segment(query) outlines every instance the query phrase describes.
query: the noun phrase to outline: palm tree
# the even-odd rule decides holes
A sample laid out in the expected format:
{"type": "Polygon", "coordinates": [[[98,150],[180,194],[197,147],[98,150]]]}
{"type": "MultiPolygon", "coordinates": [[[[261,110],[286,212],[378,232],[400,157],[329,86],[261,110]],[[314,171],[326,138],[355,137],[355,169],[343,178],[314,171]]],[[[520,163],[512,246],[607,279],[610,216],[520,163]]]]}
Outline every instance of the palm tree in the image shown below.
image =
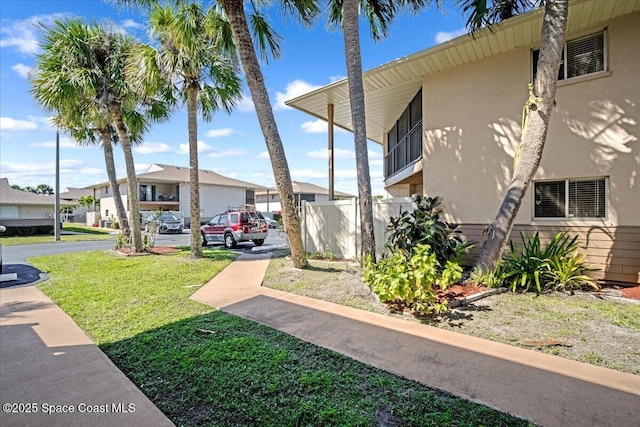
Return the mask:
{"type": "Polygon", "coordinates": [[[53,118],[53,122],[56,127],[67,133],[80,145],[97,145],[101,143],[105,158],[105,165],[115,204],[119,222],[124,234],[129,235],[129,223],[117,180],[112,143],[112,139],[116,138],[109,115],[103,108],[102,112],[92,99],[82,99],[86,94],[85,88],[73,82],[69,67],[63,65],[67,54],[65,45],[56,41],[62,34],[47,36],[41,45],[43,52],[38,58],[35,70],[30,76],[32,86],[30,91],[38,103],[49,111],[54,111],[58,114],[53,118]]]}
{"type": "MultiPolygon", "coordinates": [[[[69,134],[79,145],[101,145],[105,160],[105,166],[113,197],[119,224],[123,234],[129,237],[130,233],[129,223],[117,180],[112,142],[118,139],[111,125],[107,114],[101,114],[89,103],[76,102],[75,111],[58,111],[58,116],[53,118],[53,124],[58,128],[69,134]]],[[[42,79],[46,79],[45,69],[40,62],[39,68],[43,73],[42,79]]],[[[37,83],[31,91],[38,98],[38,87],[37,83]]],[[[56,69],[51,70],[47,68],[48,71],[56,72],[56,69]]],[[[94,202],[93,196],[89,202],[94,202]]]]}
{"type": "Polygon", "coordinates": [[[131,241],[134,252],[143,251],[139,205],[138,186],[132,152],[132,140],[129,128],[146,130],[150,121],[166,118],[168,114],[166,104],[149,97],[143,98],[135,92],[125,77],[125,68],[129,53],[136,44],[131,38],[108,32],[105,28],[98,25],[86,25],[76,18],[65,21],[55,20],[52,28],[47,31],[44,47],[49,46],[51,51],[59,56],[59,66],[64,72],[57,73],[57,80],[41,83],[52,98],[58,90],[70,96],[57,95],[62,103],[58,107],[64,111],[73,111],[73,104],[81,100],[90,100],[98,110],[108,114],[124,153],[128,182],[128,191],[129,211],[131,215],[131,241]],[[138,113],[137,108],[145,106],[145,114],[138,113]]]}
{"type": "MultiPolygon", "coordinates": [[[[511,182],[495,218],[486,231],[486,238],[475,266],[476,270],[489,271],[495,267],[501,256],[512,229],[523,198],[539,166],[544,148],[550,118],[555,100],[558,72],[561,61],[567,22],[568,0],[546,0],[541,35],[541,44],[536,76],[527,103],[528,119],[522,133],[521,143],[511,182]]],[[[493,2],[500,6],[500,13],[482,6],[487,4],[482,0],[464,0],[464,10],[472,12],[467,26],[474,31],[483,25],[499,21],[504,16],[508,16],[524,11],[538,3],[541,0],[502,0],[493,2]]]]}
{"type": "MultiPolygon", "coordinates": [[[[297,214],[292,184],[288,164],[269,98],[249,27],[243,1],[233,0],[219,0],[228,20],[236,47],[238,52],[265,140],[281,202],[285,229],[290,246],[293,263],[296,268],[304,268],[308,266],[308,262],[302,241],[300,221],[297,214]]],[[[296,11],[303,23],[310,23],[319,11],[315,0],[280,0],[285,10],[289,12],[296,11]]],[[[263,31],[257,31],[258,45],[272,47],[277,45],[277,40],[263,31]]],[[[260,15],[252,15],[251,20],[254,31],[266,29],[265,22],[260,15]]]]}
{"type": "MultiPolygon", "coordinates": [[[[152,33],[159,39],[160,47],[158,52],[151,48],[145,48],[140,57],[155,57],[161,73],[167,81],[173,81],[176,94],[187,105],[190,167],[190,210],[191,258],[202,257],[202,245],[199,228],[200,220],[200,204],[198,150],[198,110],[200,110],[205,121],[210,121],[214,113],[220,109],[230,112],[241,96],[241,85],[237,65],[230,56],[223,53],[224,48],[219,31],[215,24],[221,22],[214,7],[204,11],[198,3],[180,5],[177,10],[173,8],[157,6],[152,9],[150,19],[152,33]]],[[[135,70],[145,70],[149,67],[135,66],[135,70]]],[[[143,62],[152,65],[148,59],[143,62]]]]}
{"type": "Polygon", "coordinates": [[[394,18],[396,11],[396,6],[410,6],[415,12],[426,4],[429,0],[403,0],[394,2],[393,0],[331,0],[329,4],[329,24],[334,25],[340,25],[343,32],[351,114],[353,126],[361,228],[361,253],[362,259],[369,255],[375,263],[376,255],[372,201],[372,195],[366,133],[365,106],[359,33],[359,15],[361,10],[368,18],[372,35],[375,41],[387,36],[388,30],[388,23],[394,18]]]}
{"type": "MultiPolygon", "coordinates": [[[[220,0],[216,3],[222,7],[229,27],[221,27],[221,36],[229,35],[234,39],[223,42],[229,51],[234,51],[238,53],[265,140],[281,202],[284,225],[291,252],[293,263],[296,268],[304,268],[309,266],[302,241],[300,221],[297,212],[288,164],[273,112],[256,52],[244,7],[244,0],[220,0]]],[[[251,2],[254,7],[254,13],[249,16],[256,44],[260,50],[262,59],[267,60],[267,47],[276,58],[279,51],[279,38],[271,29],[262,15],[255,8],[257,3],[251,2]]],[[[319,11],[317,0],[279,0],[285,12],[299,17],[304,24],[311,23],[319,11]]],[[[119,4],[153,6],[159,2],[156,0],[112,0],[119,4]]]]}

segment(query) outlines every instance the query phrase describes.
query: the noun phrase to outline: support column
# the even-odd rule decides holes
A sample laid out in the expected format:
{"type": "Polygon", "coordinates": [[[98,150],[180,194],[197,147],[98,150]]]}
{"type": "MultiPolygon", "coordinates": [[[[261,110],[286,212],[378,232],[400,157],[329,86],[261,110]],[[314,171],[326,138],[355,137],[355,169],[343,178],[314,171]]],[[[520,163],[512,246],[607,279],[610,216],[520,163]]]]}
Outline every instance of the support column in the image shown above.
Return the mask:
{"type": "Polygon", "coordinates": [[[331,201],[335,199],[334,182],[334,104],[331,103],[327,105],[328,127],[328,157],[329,179],[329,200],[331,201]]]}

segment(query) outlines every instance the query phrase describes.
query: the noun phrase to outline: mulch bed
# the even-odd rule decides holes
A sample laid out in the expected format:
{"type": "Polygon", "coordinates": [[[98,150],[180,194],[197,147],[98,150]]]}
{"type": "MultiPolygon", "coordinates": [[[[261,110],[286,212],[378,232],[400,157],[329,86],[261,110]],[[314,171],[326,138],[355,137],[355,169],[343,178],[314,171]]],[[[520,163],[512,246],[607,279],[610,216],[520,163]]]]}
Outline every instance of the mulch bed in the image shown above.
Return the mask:
{"type": "Polygon", "coordinates": [[[449,287],[444,291],[438,290],[436,291],[438,296],[438,303],[446,300],[450,302],[456,299],[460,299],[482,292],[489,290],[489,288],[483,286],[473,285],[465,285],[457,284],[449,287]]]}
{"type": "Polygon", "coordinates": [[[146,252],[132,252],[131,248],[122,247],[124,248],[115,249],[117,250],[115,251],[123,255],[130,256],[141,256],[153,254],[158,255],[171,254],[175,253],[180,252],[180,249],[174,247],[164,246],[154,246],[146,252]]]}

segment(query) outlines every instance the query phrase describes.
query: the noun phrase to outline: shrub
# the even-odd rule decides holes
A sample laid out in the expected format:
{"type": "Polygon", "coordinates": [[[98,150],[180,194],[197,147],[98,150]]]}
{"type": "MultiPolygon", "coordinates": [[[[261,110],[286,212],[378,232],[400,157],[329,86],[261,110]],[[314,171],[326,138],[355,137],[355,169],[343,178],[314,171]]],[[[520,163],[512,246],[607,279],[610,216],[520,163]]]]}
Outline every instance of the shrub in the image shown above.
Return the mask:
{"type": "Polygon", "coordinates": [[[54,232],[54,228],[53,225],[30,225],[28,226],[6,226],[6,230],[3,234],[3,237],[26,236],[49,235],[53,236],[54,232]]]}
{"type": "Polygon", "coordinates": [[[441,197],[424,197],[414,194],[413,199],[417,205],[415,209],[402,212],[398,218],[391,218],[386,230],[389,234],[386,246],[391,252],[400,251],[408,261],[412,256],[417,245],[428,245],[441,266],[445,265],[447,261],[461,262],[463,255],[475,244],[471,242],[464,242],[458,229],[458,225],[441,220],[441,215],[443,211],[441,207],[441,197]]]}
{"type": "Polygon", "coordinates": [[[505,279],[510,280],[510,290],[527,292],[533,286],[538,295],[544,291],[553,290],[577,289],[584,285],[597,289],[598,285],[595,280],[585,275],[584,272],[596,270],[583,264],[584,256],[578,254],[577,236],[570,239],[567,232],[557,233],[543,250],[537,231],[533,238],[528,239],[520,232],[523,243],[523,248],[516,248],[512,241],[510,241],[510,250],[504,261],[505,279]]]}
{"type": "Polygon", "coordinates": [[[119,222],[116,221],[112,223],[112,227],[113,229],[117,229],[121,228],[119,226],[119,222]]]}
{"type": "Polygon", "coordinates": [[[439,303],[433,286],[440,283],[446,286],[458,275],[458,271],[455,267],[459,268],[459,277],[461,277],[462,269],[454,263],[445,267],[446,274],[444,278],[436,256],[431,250],[429,246],[420,244],[414,248],[413,253],[408,263],[403,253],[395,252],[391,257],[383,258],[375,265],[370,256],[366,256],[364,264],[363,279],[382,302],[399,303],[421,314],[438,314],[447,310],[447,301],[439,303]]]}

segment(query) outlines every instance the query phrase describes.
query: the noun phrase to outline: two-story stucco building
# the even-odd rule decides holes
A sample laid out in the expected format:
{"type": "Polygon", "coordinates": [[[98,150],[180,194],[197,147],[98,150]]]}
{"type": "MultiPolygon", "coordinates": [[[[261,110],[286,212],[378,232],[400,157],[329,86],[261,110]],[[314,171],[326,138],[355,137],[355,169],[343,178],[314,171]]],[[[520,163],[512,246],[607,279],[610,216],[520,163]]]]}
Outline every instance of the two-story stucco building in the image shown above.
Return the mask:
{"type": "MultiPolygon", "coordinates": [[[[533,80],[540,41],[543,10],[539,9],[504,21],[490,30],[481,31],[473,37],[466,35],[367,71],[363,74],[368,138],[382,145],[385,153],[385,187],[391,196],[408,196],[415,193],[442,196],[452,220],[461,224],[468,238],[481,242],[483,231],[495,216],[511,179],[515,152],[520,141],[522,108],[528,97],[528,84],[533,80]]],[[[640,2],[621,0],[571,0],[569,10],[567,32],[554,109],[542,161],[517,217],[513,237],[522,231],[530,236],[537,230],[547,237],[565,229],[580,237],[588,261],[603,270],[595,275],[616,281],[640,282],[640,89],[640,2]]],[[[342,80],[289,101],[289,105],[352,131],[347,82],[342,80]]]]}

